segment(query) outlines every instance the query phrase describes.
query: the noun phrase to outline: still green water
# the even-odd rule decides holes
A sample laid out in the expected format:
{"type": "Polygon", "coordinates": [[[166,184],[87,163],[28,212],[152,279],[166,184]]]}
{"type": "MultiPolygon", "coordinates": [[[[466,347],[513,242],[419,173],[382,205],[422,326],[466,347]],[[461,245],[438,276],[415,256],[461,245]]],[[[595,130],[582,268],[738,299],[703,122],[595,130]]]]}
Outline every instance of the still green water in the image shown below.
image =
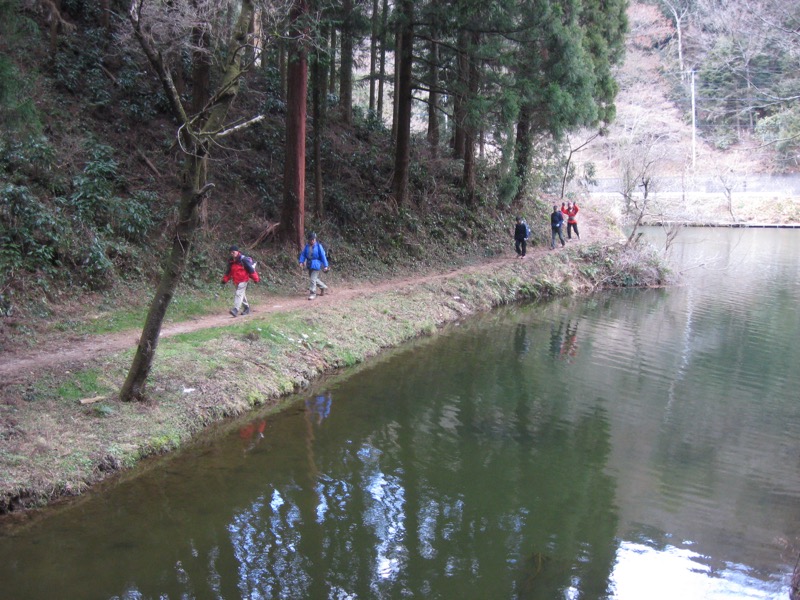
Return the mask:
{"type": "Polygon", "coordinates": [[[279,415],[252,419],[155,465],[146,472],[0,537],[0,597],[7,599],[72,598],[255,598],[630,599],[786,598],[800,539],[800,401],[800,311],[800,231],[699,229],[683,231],[670,251],[673,261],[684,273],[684,285],[663,290],[631,291],[510,309],[488,315],[411,345],[298,398],[293,408],[279,415]]]}

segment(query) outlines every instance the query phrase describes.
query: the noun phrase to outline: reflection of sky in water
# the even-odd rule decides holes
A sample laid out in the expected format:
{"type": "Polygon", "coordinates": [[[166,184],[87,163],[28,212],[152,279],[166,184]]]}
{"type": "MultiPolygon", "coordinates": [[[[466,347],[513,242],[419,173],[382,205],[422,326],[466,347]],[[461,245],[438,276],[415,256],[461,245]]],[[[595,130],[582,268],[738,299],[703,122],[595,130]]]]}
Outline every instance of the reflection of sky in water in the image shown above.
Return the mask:
{"type": "Polygon", "coordinates": [[[708,565],[703,564],[703,557],[689,550],[668,546],[661,551],[639,543],[622,542],[617,554],[617,560],[611,576],[610,587],[613,597],[619,600],[639,600],[643,598],[650,600],[717,600],[733,598],[775,599],[787,597],[787,590],[781,581],[766,582],[748,575],[745,566],[729,564],[722,571],[714,573],[708,565]]]}
{"type": "Polygon", "coordinates": [[[387,478],[383,473],[376,473],[369,485],[368,491],[374,502],[373,506],[369,509],[367,521],[371,524],[379,541],[376,548],[376,564],[375,573],[379,579],[392,579],[398,574],[402,565],[401,559],[404,553],[403,543],[404,523],[404,491],[395,478],[391,477],[387,478]]]}

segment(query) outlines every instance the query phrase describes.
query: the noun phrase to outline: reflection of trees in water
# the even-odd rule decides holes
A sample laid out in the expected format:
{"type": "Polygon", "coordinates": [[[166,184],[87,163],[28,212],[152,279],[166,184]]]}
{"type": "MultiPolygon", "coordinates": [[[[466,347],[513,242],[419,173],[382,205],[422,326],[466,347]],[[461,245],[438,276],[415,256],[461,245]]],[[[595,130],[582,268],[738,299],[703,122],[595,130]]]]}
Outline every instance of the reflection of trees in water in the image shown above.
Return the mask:
{"type": "Polygon", "coordinates": [[[527,325],[524,323],[518,323],[515,329],[514,338],[514,343],[515,351],[520,358],[522,358],[529,352],[530,348],[531,342],[527,333],[527,325]]]}
{"type": "MultiPolygon", "coordinates": [[[[410,408],[402,402],[388,407],[382,421],[350,433],[348,445],[337,452],[314,451],[317,472],[324,474],[312,484],[298,470],[294,479],[274,491],[270,501],[262,500],[237,514],[229,529],[239,564],[239,587],[243,596],[343,597],[347,594],[369,597],[431,596],[559,598],[571,587],[582,597],[602,597],[614,563],[616,518],[613,480],[603,472],[609,451],[608,417],[600,407],[570,423],[564,420],[557,401],[536,400],[523,393],[497,398],[496,389],[499,360],[476,367],[458,385],[449,384],[428,403],[410,408]]],[[[439,366],[420,365],[386,380],[387,374],[372,384],[400,398],[451,376],[439,366]]],[[[460,353],[484,350],[478,339],[474,348],[460,347],[460,353]]],[[[518,355],[518,338],[506,350],[518,355]]]]}
{"type": "Polygon", "coordinates": [[[523,336],[536,349],[536,327],[526,329],[469,334],[437,343],[437,361],[430,354],[397,356],[388,368],[366,371],[337,389],[333,411],[324,396],[319,402],[327,416],[320,420],[315,397],[298,415],[277,426],[269,423],[256,447],[243,454],[241,432],[215,470],[191,470],[183,494],[201,494],[210,500],[183,517],[194,524],[190,535],[177,533],[150,553],[151,569],[138,573],[129,570],[130,581],[141,581],[128,589],[128,597],[136,597],[136,591],[148,597],[346,598],[413,597],[446,598],[561,598],[570,587],[581,597],[601,597],[611,573],[616,549],[614,483],[604,472],[609,452],[609,425],[603,408],[575,417],[567,414],[564,390],[546,383],[552,365],[518,355],[523,336]],[[347,404],[348,389],[379,402],[380,411],[347,404]],[[424,389],[424,403],[415,401],[424,389]]]}

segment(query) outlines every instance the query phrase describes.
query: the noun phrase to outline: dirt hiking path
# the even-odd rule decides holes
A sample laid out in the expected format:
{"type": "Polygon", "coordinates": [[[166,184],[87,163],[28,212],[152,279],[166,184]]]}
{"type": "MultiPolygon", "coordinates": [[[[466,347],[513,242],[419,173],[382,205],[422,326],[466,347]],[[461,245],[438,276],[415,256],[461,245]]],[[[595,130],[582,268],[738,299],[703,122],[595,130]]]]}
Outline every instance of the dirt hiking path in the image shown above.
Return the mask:
{"type": "MultiPolygon", "coordinates": [[[[10,349],[0,354],[0,390],[7,385],[23,383],[36,376],[37,372],[63,368],[89,361],[98,355],[111,354],[136,347],[141,332],[139,328],[112,334],[80,335],[67,333],[60,336],[49,335],[33,349],[10,349]]],[[[492,272],[500,265],[518,259],[513,250],[513,240],[509,237],[507,253],[491,259],[429,274],[390,279],[376,283],[362,282],[337,285],[335,264],[332,269],[331,292],[312,301],[335,306],[353,299],[427,283],[442,281],[460,275],[481,272],[492,272]]],[[[209,328],[229,326],[260,315],[298,310],[309,306],[305,286],[306,277],[303,273],[304,292],[289,296],[265,296],[253,306],[250,316],[233,318],[226,312],[163,325],[159,337],[164,338],[209,328]]],[[[605,220],[606,209],[595,206],[581,207],[580,223],[582,239],[569,241],[569,245],[585,244],[600,241],[608,243],[620,239],[610,229],[605,220]]],[[[526,259],[533,260],[549,252],[548,246],[529,244],[526,259]]]]}
{"type": "MultiPolygon", "coordinates": [[[[67,334],[61,338],[54,338],[34,349],[4,352],[0,359],[0,388],[8,385],[21,383],[36,376],[37,372],[76,364],[91,360],[95,356],[117,352],[136,347],[141,330],[137,329],[112,334],[77,336],[67,334]]],[[[421,276],[387,280],[376,284],[361,283],[348,287],[337,287],[334,280],[329,293],[313,302],[335,305],[357,298],[416,285],[445,280],[456,275],[494,270],[497,265],[517,258],[513,254],[508,255],[448,271],[421,276]]],[[[264,314],[292,311],[307,307],[309,302],[306,291],[302,296],[267,296],[258,304],[254,304],[250,316],[234,318],[227,314],[215,314],[176,323],[166,324],[162,327],[161,338],[168,337],[209,328],[228,326],[264,314]]],[[[528,253],[528,258],[547,251],[541,247],[533,247],[528,253]]]]}

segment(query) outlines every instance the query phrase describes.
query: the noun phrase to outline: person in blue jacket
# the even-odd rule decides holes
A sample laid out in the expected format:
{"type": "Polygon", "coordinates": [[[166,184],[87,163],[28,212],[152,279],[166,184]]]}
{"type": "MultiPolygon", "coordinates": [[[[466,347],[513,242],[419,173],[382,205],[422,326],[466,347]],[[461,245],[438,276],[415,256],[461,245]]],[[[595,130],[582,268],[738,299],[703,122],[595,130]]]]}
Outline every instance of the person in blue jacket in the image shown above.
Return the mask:
{"type": "Polygon", "coordinates": [[[308,300],[314,300],[317,295],[317,288],[319,288],[319,295],[324,295],[329,288],[323,281],[319,279],[320,270],[327,272],[329,268],[328,261],[323,247],[317,240],[316,233],[312,232],[307,235],[307,243],[299,256],[299,265],[308,269],[310,278],[309,296],[308,300]]]}

